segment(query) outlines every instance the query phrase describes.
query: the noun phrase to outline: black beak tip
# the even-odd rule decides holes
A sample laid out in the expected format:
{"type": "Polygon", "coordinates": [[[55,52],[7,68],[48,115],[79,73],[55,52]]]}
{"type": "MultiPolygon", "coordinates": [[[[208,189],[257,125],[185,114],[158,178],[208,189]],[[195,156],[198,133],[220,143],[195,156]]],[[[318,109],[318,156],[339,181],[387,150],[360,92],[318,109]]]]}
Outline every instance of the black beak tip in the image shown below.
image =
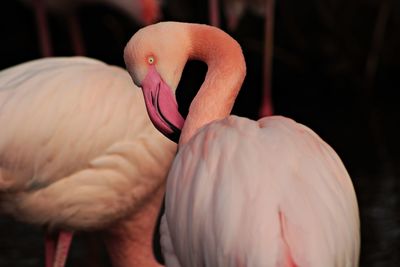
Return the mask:
{"type": "Polygon", "coordinates": [[[170,134],[166,135],[166,137],[175,143],[178,143],[179,142],[180,134],[181,136],[181,131],[178,129],[174,129],[174,131],[170,134]]]}

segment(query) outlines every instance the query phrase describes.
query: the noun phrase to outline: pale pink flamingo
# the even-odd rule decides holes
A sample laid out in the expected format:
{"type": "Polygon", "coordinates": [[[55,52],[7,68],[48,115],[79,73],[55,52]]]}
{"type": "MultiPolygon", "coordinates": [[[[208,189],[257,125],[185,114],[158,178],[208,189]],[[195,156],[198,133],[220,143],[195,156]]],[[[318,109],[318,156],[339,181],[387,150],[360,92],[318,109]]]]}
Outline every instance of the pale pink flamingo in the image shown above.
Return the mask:
{"type": "MultiPolygon", "coordinates": [[[[93,4],[97,2],[111,5],[122,11],[141,24],[147,25],[157,20],[160,16],[160,9],[158,0],[71,0],[25,0],[24,2],[31,3],[35,12],[37,22],[39,39],[42,55],[45,57],[53,56],[53,49],[46,17],[46,10],[58,14],[66,18],[75,55],[84,55],[85,51],[78,19],[76,15],[77,8],[82,4],[93,4]]],[[[54,259],[63,261],[66,257],[61,254],[67,255],[68,247],[71,241],[72,237],[71,233],[62,231],[58,236],[48,232],[45,239],[46,255],[46,262],[48,266],[52,265],[54,259]],[[55,247],[64,248],[56,250],[59,255],[56,255],[55,247]],[[56,245],[58,242],[60,245],[56,245]],[[66,247],[64,244],[68,244],[66,247]]],[[[97,245],[92,242],[91,245],[97,245]]],[[[94,241],[94,237],[90,240],[94,241]]]]}
{"type": "Polygon", "coordinates": [[[227,34],[217,28],[205,25],[168,22],[164,22],[145,27],[137,32],[127,44],[124,56],[127,68],[137,86],[142,87],[148,112],[152,121],[159,130],[167,136],[176,135],[182,127],[179,149],[167,179],[165,210],[161,225],[161,240],[166,266],[212,266],[315,267],[354,267],[358,265],[360,244],[358,204],[352,182],[344,166],[335,151],[308,127],[282,116],[265,117],[257,121],[229,115],[246,73],[245,61],[239,44],[227,34]],[[191,104],[185,121],[179,113],[173,96],[188,58],[207,62],[208,70],[205,80],[191,104]]]}
{"type": "Polygon", "coordinates": [[[43,57],[53,56],[50,33],[47,23],[46,14],[47,10],[61,15],[66,18],[73,47],[76,55],[84,55],[85,51],[76,11],[79,5],[99,3],[110,5],[122,11],[140,24],[145,25],[151,24],[159,19],[161,15],[159,0],[32,0],[26,1],[23,2],[32,2],[37,22],[38,32],[38,37],[42,54],[43,57]]]}
{"type": "Polygon", "coordinates": [[[50,58],[32,61],[4,70],[0,72],[0,185],[0,212],[11,215],[21,221],[45,226],[54,232],[62,229],[56,250],[52,244],[47,245],[46,266],[60,267],[64,265],[73,230],[104,230],[104,237],[114,267],[142,266],[146,267],[160,266],[152,256],[152,236],[164,192],[166,175],[176,150],[176,145],[160,134],[151,123],[147,114],[141,90],[132,84],[130,75],[121,68],[107,65],[97,60],[77,57],[73,58],[50,58]],[[56,256],[52,255],[55,249],[56,256]]]}

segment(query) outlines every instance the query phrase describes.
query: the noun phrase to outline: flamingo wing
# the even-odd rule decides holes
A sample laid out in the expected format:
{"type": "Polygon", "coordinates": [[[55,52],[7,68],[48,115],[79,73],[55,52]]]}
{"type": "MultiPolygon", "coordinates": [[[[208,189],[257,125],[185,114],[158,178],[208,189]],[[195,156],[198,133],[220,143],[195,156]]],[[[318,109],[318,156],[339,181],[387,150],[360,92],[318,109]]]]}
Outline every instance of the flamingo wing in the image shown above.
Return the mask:
{"type": "Polygon", "coordinates": [[[129,74],[124,70],[95,60],[84,58],[53,58],[33,61],[0,72],[0,174],[0,210],[27,222],[63,226],[75,229],[90,229],[102,227],[132,212],[146,200],[144,197],[156,191],[163,184],[166,171],[175,151],[175,145],[160,134],[152,125],[148,117],[140,90],[132,84],[129,74]]]}
{"type": "Polygon", "coordinates": [[[211,123],[202,128],[187,144],[180,148],[167,180],[166,211],[166,228],[163,233],[170,236],[165,238],[164,249],[175,253],[182,266],[300,266],[353,267],[357,266],[360,240],[358,209],[354,190],[349,175],[334,150],[308,128],[284,117],[271,117],[262,119],[257,122],[234,116],[223,120],[211,123]]]}

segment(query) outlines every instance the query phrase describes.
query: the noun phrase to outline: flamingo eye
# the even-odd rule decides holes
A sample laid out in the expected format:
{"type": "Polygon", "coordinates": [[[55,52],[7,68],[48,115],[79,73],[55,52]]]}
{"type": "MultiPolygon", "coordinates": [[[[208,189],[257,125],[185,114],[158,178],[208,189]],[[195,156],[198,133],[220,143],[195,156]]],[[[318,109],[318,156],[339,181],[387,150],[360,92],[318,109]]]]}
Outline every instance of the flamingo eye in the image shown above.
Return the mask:
{"type": "Polygon", "coordinates": [[[154,64],[155,60],[153,56],[149,56],[147,60],[149,64],[152,64],[150,65],[154,64]]]}

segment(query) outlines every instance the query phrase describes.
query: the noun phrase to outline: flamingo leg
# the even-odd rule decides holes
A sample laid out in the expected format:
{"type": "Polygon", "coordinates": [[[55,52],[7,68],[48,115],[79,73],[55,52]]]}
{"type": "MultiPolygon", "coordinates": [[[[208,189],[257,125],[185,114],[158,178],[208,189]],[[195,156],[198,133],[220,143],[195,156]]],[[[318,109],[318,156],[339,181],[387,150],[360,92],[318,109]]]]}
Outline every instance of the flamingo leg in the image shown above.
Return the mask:
{"type": "Polygon", "coordinates": [[[47,232],[45,238],[45,266],[48,267],[52,267],[54,260],[55,249],[56,243],[54,237],[51,233],[47,232]]]}
{"type": "Polygon", "coordinates": [[[41,52],[43,57],[49,57],[53,54],[49,30],[47,22],[45,9],[44,5],[43,0],[34,0],[33,2],[34,6],[36,21],[38,29],[39,44],[40,46],[41,52]]]}
{"type": "Polygon", "coordinates": [[[74,54],[78,56],[82,56],[86,54],[83,40],[82,35],[80,24],[77,16],[76,13],[71,13],[67,15],[67,20],[69,31],[70,37],[72,41],[72,45],[74,50],[74,54]]]}
{"type": "Polygon", "coordinates": [[[219,7],[219,5],[218,0],[209,0],[209,11],[210,23],[211,25],[216,27],[220,27],[219,7]]]}
{"type": "Polygon", "coordinates": [[[275,0],[267,0],[266,3],[265,22],[264,54],[263,87],[262,104],[261,102],[260,115],[261,117],[270,116],[273,114],[273,106],[271,98],[272,72],[273,47],[274,39],[274,18],[275,0]]]}
{"type": "Polygon", "coordinates": [[[73,232],[61,231],[59,234],[58,240],[54,261],[52,266],[55,267],[64,267],[67,257],[71,243],[73,235],[73,232]]]}

